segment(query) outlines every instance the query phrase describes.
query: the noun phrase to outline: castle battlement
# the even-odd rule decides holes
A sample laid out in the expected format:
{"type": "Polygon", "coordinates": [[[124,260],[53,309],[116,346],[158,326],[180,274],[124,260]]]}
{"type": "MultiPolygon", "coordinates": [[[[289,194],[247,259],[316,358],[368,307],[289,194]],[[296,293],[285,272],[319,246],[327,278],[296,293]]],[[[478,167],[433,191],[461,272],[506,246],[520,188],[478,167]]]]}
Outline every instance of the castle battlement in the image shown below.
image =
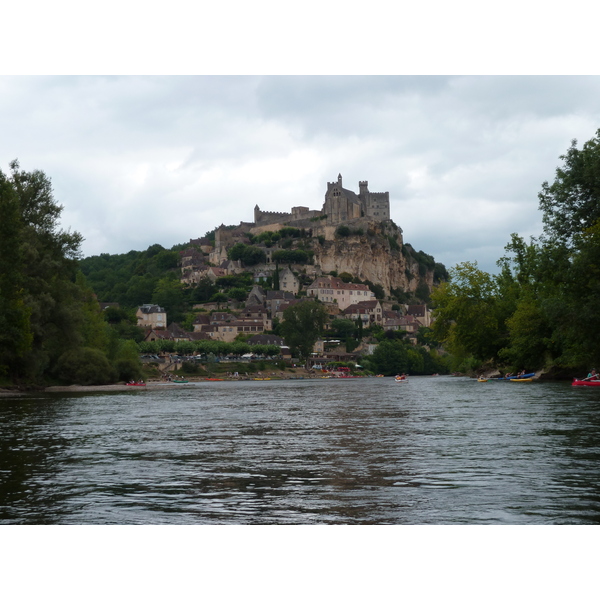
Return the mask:
{"type": "Polygon", "coordinates": [[[366,217],[376,221],[390,220],[389,192],[369,192],[368,187],[368,181],[359,181],[359,194],[342,187],[342,174],[338,174],[337,182],[327,182],[327,189],[322,210],[312,210],[302,206],[292,207],[292,213],[271,211],[263,211],[256,205],[254,211],[255,226],[279,224],[283,225],[291,221],[301,221],[326,216],[328,225],[338,225],[356,219],[366,217]]]}

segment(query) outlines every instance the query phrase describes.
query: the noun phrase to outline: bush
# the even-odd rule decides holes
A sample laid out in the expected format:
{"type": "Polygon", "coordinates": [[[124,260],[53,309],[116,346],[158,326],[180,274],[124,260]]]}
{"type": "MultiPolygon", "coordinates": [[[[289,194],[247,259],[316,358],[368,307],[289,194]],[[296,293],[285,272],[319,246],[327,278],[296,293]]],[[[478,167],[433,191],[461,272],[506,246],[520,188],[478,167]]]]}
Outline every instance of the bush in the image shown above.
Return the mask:
{"type": "Polygon", "coordinates": [[[141,365],[138,360],[134,360],[129,358],[125,358],[115,361],[114,366],[118,375],[118,379],[122,381],[137,381],[143,378],[141,365]]]}
{"type": "Polygon", "coordinates": [[[181,370],[183,373],[190,374],[198,374],[200,371],[200,366],[197,364],[193,362],[188,361],[184,361],[181,366],[181,370]]]}
{"type": "Polygon", "coordinates": [[[116,371],[110,364],[104,353],[99,350],[91,348],[80,348],[67,351],[62,354],[57,363],[56,372],[58,378],[64,383],[86,385],[100,385],[115,382],[118,375],[116,371]]]}

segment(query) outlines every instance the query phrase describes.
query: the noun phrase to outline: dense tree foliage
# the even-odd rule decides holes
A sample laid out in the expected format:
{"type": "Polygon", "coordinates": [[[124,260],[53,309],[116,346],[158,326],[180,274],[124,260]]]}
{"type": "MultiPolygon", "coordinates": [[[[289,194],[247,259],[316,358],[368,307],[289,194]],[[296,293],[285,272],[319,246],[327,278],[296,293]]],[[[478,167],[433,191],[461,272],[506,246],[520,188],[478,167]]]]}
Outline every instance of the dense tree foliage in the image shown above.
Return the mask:
{"type": "Polygon", "coordinates": [[[481,363],[487,361],[513,369],[546,369],[567,374],[581,373],[600,363],[600,313],[597,308],[600,295],[600,129],[595,137],[578,149],[574,140],[566,155],[560,156],[564,164],[556,170],[556,177],[553,183],[544,182],[539,196],[540,208],[543,212],[544,234],[539,240],[532,239],[528,244],[515,233],[506,247],[507,254],[498,261],[502,273],[494,276],[478,271],[476,264],[464,263],[451,271],[452,281],[440,286],[432,295],[437,319],[433,328],[436,336],[458,359],[472,357],[481,363]]]}
{"type": "Polygon", "coordinates": [[[321,334],[328,317],[326,310],[319,302],[311,301],[304,301],[289,307],[283,313],[284,320],[280,325],[280,331],[293,352],[297,354],[301,360],[305,360],[311,355],[315,343],[321,334]]]}
{"type": "Polygon", "coordinates": [[[593,226],[600,218],[600,128],[594,138],[584,143],[582,150],[577,148],[577,140],[573,140],[566,154],[559,157],[564,161],[564,165],[557,168],[554,182],[550,185],[547,181],[542,184],[542,190],[539,195],[540,207],[543,211],[543,219],[546,233],[550,239],[571,246],[583,231],[593,226]]]}
{"type": "Polygon", "coordinates": [[[371,371],[389,376],[404,373],[415,375],[421,375],[447,372],[447,367],[445,363],[435,350],[428,350],[421,346],[414,346],[409,342],[403,339],[384,339],[377,346],[373,354],[363,358],[362,364],[371,371]]]}
{"type": "Polygon", "coordinates": [[[115,302],[124,308],[136,308],[142,304],[151,302],[159,282],[171,275],[171,279],[178,278],[180,273],[178,267],[179,253],[167,250],[158,244],[154,244],[145,251],[131,251],[125,254],[118,254],[114,255],[104,254],[84,258],[80,262],[80,267],[96,294],[100,302],[115,302]]]}
{"type": "Polygon", "coordinates": [[[89,355],[105,380],[114,377],[116,372],[110,363],[108,355],[112,347],[116,353],[118,344],[111,342],[110,326],[102,317],[94,294],[84,278],[78,271],[79,250],[82,239],[80,234],[59,229],[58,222],[63,208],[55,202],[50,179],[41,171],[28,172],[21,170],[17,161],[12,161],[9,177],[0,171],[0,312],[0,375],[13,381],[40,382],[55,378],[71,382],[87,378],[74,373],[81,371],[75,364],[75,358],[89,355]]]}
{"type": "Polygon", "coordinates": [[[244,244],[240,242],[234,245],[228,252],[228,258],[231,260],[241,260],[242,264],[246,266],[251,266],[266,262],[266,255],[263,249],[253,246],[244,244]]]}

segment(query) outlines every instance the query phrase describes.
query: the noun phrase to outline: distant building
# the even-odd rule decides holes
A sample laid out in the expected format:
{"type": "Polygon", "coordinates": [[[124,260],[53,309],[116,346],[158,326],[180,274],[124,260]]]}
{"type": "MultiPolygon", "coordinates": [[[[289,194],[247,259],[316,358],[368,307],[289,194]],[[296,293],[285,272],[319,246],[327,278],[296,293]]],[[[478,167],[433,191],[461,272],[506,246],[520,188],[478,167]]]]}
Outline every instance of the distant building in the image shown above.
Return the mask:
{"type": "Polygon", "coordinates": [[[431,312],[426,305],[409,305],[407,308],[407,315],[414,317],[418,321],[420,326],[430,327],[431,323],[431,312]]]}
{"type": "Polygon", "coordinates": [[[376,297],[366,284],[344,283],[339,277],[318,277],[307,289],[307,297],[317,297],[320,301],[328,303],[335,303],[343,311],[351,305],[367,300],[371,300],[376,297]]]}
{"type": "Polygon", "coordinates": [[[167,315],[165,309],[157,305],[151,304],[145,304],[138,308],[136,313],[137,321],[137,325],[144,328],[163,329],[167,327],[167,315]]]}
{"type": "Polygon", "coordinates": [[[322,210],[310,210],[309,208],[300,206],[292,208],[290,213],[261,211],[257,204],[254,210],[254,217],[255,225],[261,226],[273,224],[285,224],[294,226],[294,222],[308,221],[312,219],[325,218],[328,225],[337,225],[349,221],[365,217],[377,221],[390,220],[390,209],[389,192],[370,192],[368,188],[368,181],[359,181],[359,194],[343,187],[341,174],[339,174],[336,182],[328,182],[322,210]]]}

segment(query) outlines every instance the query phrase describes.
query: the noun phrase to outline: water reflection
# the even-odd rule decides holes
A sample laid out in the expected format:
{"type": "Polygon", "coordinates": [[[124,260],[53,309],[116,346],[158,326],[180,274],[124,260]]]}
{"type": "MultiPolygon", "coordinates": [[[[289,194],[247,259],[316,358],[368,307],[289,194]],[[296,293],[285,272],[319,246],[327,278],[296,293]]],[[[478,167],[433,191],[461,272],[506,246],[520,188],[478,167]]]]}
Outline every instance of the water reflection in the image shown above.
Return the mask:
{"type": "Polygon", "coordinates": [[[568,386],[548,384],[481,386],[470,380],[446,378],[415,378],[402,387],[389,380],[254,382],[202,384],[174,390],[148,390],[143,393],[30,398],[0,401],[0,519],[10,523],[396,523],[597,523],[600,517],[598,470],[600,419],[596,410],[600,396],[579,395],[568,386]]]}

